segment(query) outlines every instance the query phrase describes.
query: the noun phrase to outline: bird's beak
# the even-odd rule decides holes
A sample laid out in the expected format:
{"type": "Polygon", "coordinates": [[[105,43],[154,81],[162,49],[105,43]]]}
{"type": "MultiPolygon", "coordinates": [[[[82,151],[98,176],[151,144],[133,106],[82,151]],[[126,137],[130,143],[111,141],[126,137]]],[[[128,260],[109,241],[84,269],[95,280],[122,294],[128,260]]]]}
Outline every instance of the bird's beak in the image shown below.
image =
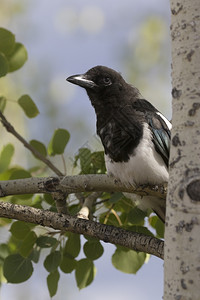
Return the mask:
{"type": "Polygon", "coordinates": [[[92,89],[98,86],[90,79],[88,77],[86,74],[81,74],[83,75],[74,75],[67,78],[66,80],[72,83],[80,86],[87,89],[90,88],[88,89],[92,89]]]}

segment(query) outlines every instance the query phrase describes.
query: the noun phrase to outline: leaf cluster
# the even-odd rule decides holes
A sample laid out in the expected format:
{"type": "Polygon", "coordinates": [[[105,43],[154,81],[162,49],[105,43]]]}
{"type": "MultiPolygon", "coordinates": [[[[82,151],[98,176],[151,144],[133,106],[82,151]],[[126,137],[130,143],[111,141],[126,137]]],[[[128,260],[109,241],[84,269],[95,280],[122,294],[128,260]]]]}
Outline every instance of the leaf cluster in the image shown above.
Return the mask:
{"type": "Polygon", "coordinates": [[[25,47],[20,43],[15,41],[15,35],[6,29],[2,28],[0,28],[0,77],[4,77],[7,73],[15,71],[22,67],[26,61],[28,56],[25,47]]]}

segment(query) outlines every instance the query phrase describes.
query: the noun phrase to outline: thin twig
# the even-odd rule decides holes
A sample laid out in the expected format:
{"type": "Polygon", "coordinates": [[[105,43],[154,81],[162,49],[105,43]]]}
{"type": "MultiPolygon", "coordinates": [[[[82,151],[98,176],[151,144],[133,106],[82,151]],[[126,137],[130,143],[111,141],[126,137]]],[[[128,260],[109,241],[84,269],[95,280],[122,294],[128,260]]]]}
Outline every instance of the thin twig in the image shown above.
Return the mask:
{"type": "Polygon", "coordinates": [[[120,226],[122,226],[122,222],[121,222],[120,218],[114,209],[112,207],[111,211],[116,218],[120,226]]]}
{"type": "Polygon", "coordinates": [[[102,223],[106,224],[107,222],[112,209],[113,209],[114,205],[114,203],[113,203],[106,214],[105,219],[104,217],[104,222],[102,223]]]}
{"type": "MultiPolygon", "coordinates": [[[[48,159],[44,156],[26,141],[15,129],[2,113],[0,110],[0,117],[2,124],[6,129],[9,132],[19,140],[30,152],[46,165],[52,170],[59,176],[64,176],[64,174],[48,159]]],[[[68,193],[64,193],[59,192],[52,194],[53,197],[56,202],[56,204],[58,211],[63,213],[67,212],[66,202],[67,194],[68,193]]]]}
{"type": "Polygon", "coordinates": [[[67,173],[67,172],[65,159],[63,154],[62,153],[61,157],[63,164],[64,172],[65,177],[67,173]]]}
{"type": "Polygon", "coordinates": [[[104,199],[97,202],[93,204],[93,206],[97,206],[109,201],[111,199],[109,198],[105,199],[104,199]]]}
{"type": "Polygon", "coordinates": [[[52,164],[50,160],[49,160],[45,157],[38,151],[27,142],[14,128],[11,124],[5,117],[0,110],[0,117],[2,125],[6,128],[7,131],[9,132],[19,140],[27,149],[31,151],[31,153],[44,163],[59,176],[64,176],[64,175],[56,166],[52,164]]]}

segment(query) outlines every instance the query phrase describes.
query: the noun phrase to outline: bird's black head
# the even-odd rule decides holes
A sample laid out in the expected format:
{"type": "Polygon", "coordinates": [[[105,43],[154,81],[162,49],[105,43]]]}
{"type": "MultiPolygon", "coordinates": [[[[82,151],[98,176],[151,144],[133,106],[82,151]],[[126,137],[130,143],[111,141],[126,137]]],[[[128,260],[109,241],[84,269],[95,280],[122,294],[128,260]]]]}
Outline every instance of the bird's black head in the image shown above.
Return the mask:
{"type": "Polygon", "coordinates": [[[125,81],[119,73],[107,67],[103,66],[96,66],[87,71],[85,74],[79,75],[74,75],[67,78],[67,81],[85,88],[93,106],[97,109],[100,107],[111,106],[113,107],[123,105],[123,98],[124,100],[123,94],[126,90],[126,95],[130,87],[125,81]]]}

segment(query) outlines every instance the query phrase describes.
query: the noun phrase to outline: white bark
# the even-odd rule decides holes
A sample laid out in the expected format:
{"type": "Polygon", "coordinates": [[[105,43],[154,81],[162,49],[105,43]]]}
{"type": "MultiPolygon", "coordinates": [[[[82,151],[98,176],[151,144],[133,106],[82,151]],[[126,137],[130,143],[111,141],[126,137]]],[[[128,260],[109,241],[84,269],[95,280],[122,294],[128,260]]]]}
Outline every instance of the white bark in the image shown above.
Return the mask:
{"type": "Polygon", "coordinates": [[[27,194],[46,193],[56,193],[69,194],[71,193],[99,191],[110,192],[125,192],[134,193],[143,196],[151,195],[152,196],[156,196],[165,199],[166,195],[166,185],[162,185],[152,186],[148,185],[135,187],[131,186],[127,187],[113,177],[102,174],[89,174],[87,175],[80,175],[60,177],[54,177],[32,178],[20,179],[4,181],[0,181],[0,197],[3,197],[11,195],[27,194]]]}
{"type": "Polygon", "coordinates": [[[171,26],[172,48],[172,86],[173,103],[172,138],[170,160],[170,177],[168,191],[166,223],[165,242],[165,283],[164,300],[191,300],[200,299],[200,241],[199,237],[200,227],[200,0],[171,0],[172,23],[171,26]]]}
{"type": "Polygon", "coordinates": [[[77,215],[78,218],[86,219],[90,219],[90,216],[92,220],[92,213],[91,215],[93,205],[97,199],[102,193],[103,192],[94,192],[92,193],[85,199],[83,205],[82,203],[82,208],[80,210],[77,215]]]}

